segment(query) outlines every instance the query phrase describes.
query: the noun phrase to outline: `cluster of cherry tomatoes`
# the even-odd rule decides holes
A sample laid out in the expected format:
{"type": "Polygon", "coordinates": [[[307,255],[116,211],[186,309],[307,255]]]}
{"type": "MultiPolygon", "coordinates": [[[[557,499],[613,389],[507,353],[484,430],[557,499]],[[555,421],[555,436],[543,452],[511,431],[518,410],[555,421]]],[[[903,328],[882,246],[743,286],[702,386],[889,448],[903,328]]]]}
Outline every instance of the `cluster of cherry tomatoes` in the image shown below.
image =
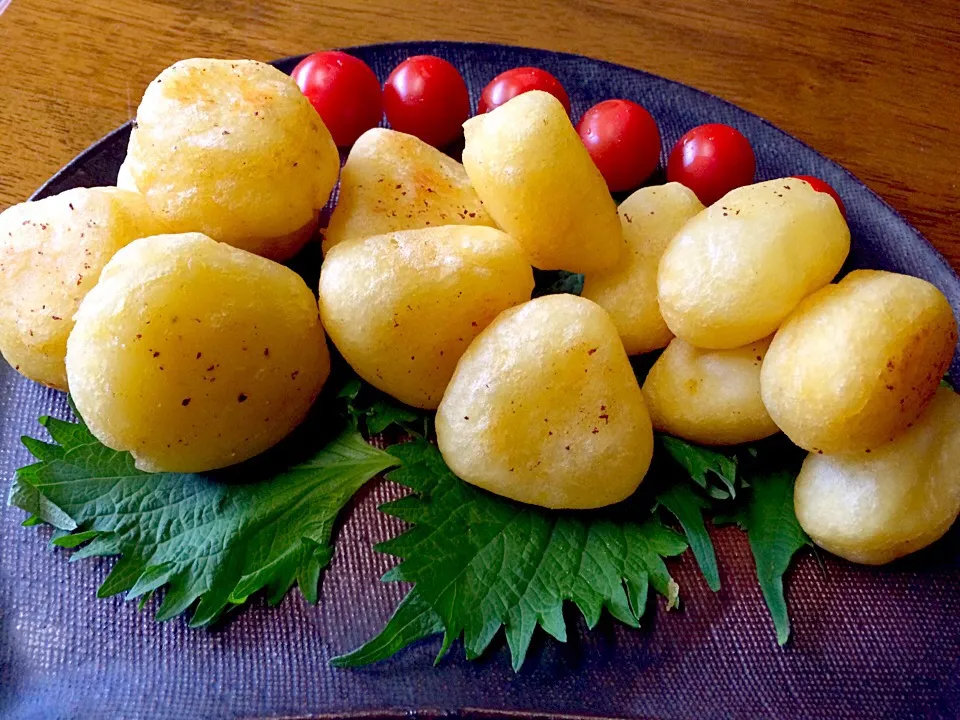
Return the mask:
{"type": "MultiPolygon", "coordinates": [[[[460,138],[463,123],[471,114],[469,94],[462,76],[452,64],[436,56],[420,55],[403,60],[390,74],[382,89],[376,75],[364,61],[340,51],[323,51],[308,56],[293,70],[293,78],[323,119],[338,146],[350,146],[363,132],[378,125],[384,113],[392,129],[410,134],[440,149],[460,138]]],[[[655,120],[643,106],[625,99],[610,99],[594,105],[582,117],[576,129],[612,192],[631,190],[642,184],[658,167],[662,140],[655,120]]],[[[755,154],[748,140],[735,128],[721,124],[705,124],[691,129],[675,145],[669,154],[666,171],[667,180],[679,182],[695,192],[703,204],[710,205],[734,188],[753,182],[756,166],[755,154]]],[[[506,71],[495,77],[483,90],[477,108],[478,115],[493,110],[524,91],[541,90],[554,95],[570,114],[570,98],[561,83],[551,74],[539,68],[523,67],[506,71]]],[[[844,214],[845,208],[834,189],[818,178],[802,177],[816,189],[831,194],[844,214]]]]}

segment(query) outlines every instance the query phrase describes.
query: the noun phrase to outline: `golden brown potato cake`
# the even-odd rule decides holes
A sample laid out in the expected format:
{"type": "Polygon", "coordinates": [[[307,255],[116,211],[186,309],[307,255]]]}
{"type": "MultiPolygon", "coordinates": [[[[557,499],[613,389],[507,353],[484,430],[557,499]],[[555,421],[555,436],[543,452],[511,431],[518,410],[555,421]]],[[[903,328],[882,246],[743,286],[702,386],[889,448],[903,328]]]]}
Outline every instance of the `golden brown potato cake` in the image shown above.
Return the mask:
{"type": "Polygon", "coordinates": [[[850,561],[874,565],[886,563],[927,546],[944,535],[956,519],[960,507],[960,398],[948,388],[940,388],[930,405],[912,427],[892,442],[865,452],[837,455],[809,454],[795,485],[795,511],[802,527],[819,546],[850,561]]]}
{"type": "Polygon", "coordinates": [[[832,453],[869,451],[893,439],[913,423],[933,397],[953,355],[957,339],[957,328],[949,302],[937,288],[921,279],[894,273],[864,270],[852,272],[838,284],[827,286],[804,301],[778,331],[765,358],[761,374],[762,398],[772,418],[794,443],[809,451],[832,453]]]}
{"type": "Polygon", "coordinates": [[[662,317],[658,301],[657,276],[660,258],[673,237],[689,219],[704,209],[694,193],[678,182],[664,185],[641,188],[628,197],[618,208],[626,249],[618,263],[611,269],[586,275],[581,296],[595,301],[609,313],[617,326],[628,355],[636,355],[665,347],[673,336],[662,317]]]}
{"type": "Polygon", "coordinates": [[[349,364],[368,382],[411,406],[434,409],[438,405],[457,362],[469,343],[502,311],[529,299],[534,285],[532,269],[518,244],[506,234],[492,228],[472,226],[446,226],[398,232],[340,243],[329,251],[321,270],[319,301],[324,328],[349,364]]]}
{"type": "Polygon", "coordinates": [[[76,188],[42,200],[18,204],[0,214],[0,350],[9,363],[28,378],[60,390],[68,390],[64,361],[67,339],[73,326],[73,316],[84,296],[96,283],[105,264],[118,250],[137,238],[164,231],[164,224],[151,212],[142,195],[113,188],[76,188]]]}
{"type": "Polygon", "coordinates": [[[735,189],[686,224],[662,254],[658,276],[659,305],[670,331],[695,346],[711,349],[725,349],[741,347],[771,335],[803,298],[832,281],[849,253],[850,233],[834,199],[795,177],[764,182],[735,189]]]}
{"type": "Polygon", "coordinates": [[[212,238],[278,261],[294,255],[314,233],[318,216],[336,182],[339,169],[338,151],[322,120],[291,78],[270,65],[248,60],[185,59],[167,68],[148,86],[138,109],[119,183],[132,183],[175,232],[201,231],[212,238]]]}
{"type": "Polygon", "coordinates": [[[472,225],[495,226],[473,189],[462,165],[435,148],[411,135],[381,128],[374,128],[363,134],[355,143],[342,170],[338,202],[324,235],[324,251],[345,240],[363,238],[400,230],[449,225],[472,225]]]}
{"type": "Polygon", "coordinates": [[[603,178],[590,157],[560,102],[550,94],[540,91],[530,91],[516,97],[491,112],[473,118],[464,123],[465,143],[462,162],[478,195],[497,224],[518,241],[527,253],[535,267],[587,273],[613,268],[625,248],[616,207],[603,178]]]}
{"type": "Polygon", "coordinates": [[[508,498],[549,508],[594,509],[620,501],[633,494],[649,468],[653,447],[652,429],[643,396],[613,322],[604,310],[591,301],[571,295],[549,295],[504,312],[469,346],[458,364],[438,410],[436,423],[439,447],[449,467],[463,480],[508,498]]]}
{"type": "Polygon", "coordinates": [[[673,340],[652,367],[643,385],[643,392],[655,429],[698,443],[709,445],[732,445],[760,440],[779,431],[763,404],[760,388],[761,366],[772,337],[741,348],[726,350],[705,350],[696,348],[679,338],[673,340]]]}
{"type": "Polygon", "coordinates": [[[127,190],[140,193],[131,175],[129,167],[125,159],[119,168],[116,183],[116,187],[120,189],[127,190]]]}
{"type": "Polygon", "coordinates": [[[138,467],[150,471],[200,472],[239,463],[266,450],[288,435],[304,418],[329,374],[330,361],[313,294],[298,275],[282,265],[195,233],[146,237],[123,248],[105,267],[99,283],[82,302],[68,343],[66,365],[72,396],[80,413],[96,437],[110,448],[132,452],[138,467]]]}

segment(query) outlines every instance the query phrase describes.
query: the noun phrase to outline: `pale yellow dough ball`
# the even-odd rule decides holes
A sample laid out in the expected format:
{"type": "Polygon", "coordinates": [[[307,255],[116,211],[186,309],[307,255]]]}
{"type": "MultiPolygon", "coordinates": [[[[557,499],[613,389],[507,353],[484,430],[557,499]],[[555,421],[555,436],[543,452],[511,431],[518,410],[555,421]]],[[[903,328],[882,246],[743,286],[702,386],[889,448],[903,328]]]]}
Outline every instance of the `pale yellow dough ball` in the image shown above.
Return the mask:
{"type": "Polygon", "coordinates": [[[457,224],[490,226],[494,225],[472,187],[463,166],[439,150],[411,135],[381,128],[373,128],[360,136],[350,151],[342,171],[338,201],[324,235],[323,252],[345,240],[358,239],[395,231],[457,224]]]}
{"type": "Polygon", "coordinates": [[[151,211],[141,195],[112,188],[77,188],[37,201],[18,204],[0,214],[0,350],[8,362],[28,378],[60,390],[68,390],[64,361],[67,339],[73,326],[73,316],[83,298],[96,283],[105,264],[118,250],[137,238],[163,231],[165,226],[151,211]]]}
{"type": "Polygon", "coordinates": [[[465,141],[463,164],[475,190],[496,223],[519,242],[535,267],[589,273],[614,267],[625,248],[615,204],[599,171],[591,159],[561,103],[550,94],[540,91],[530,91],[517,96],[493,111],[470,119],[464,125],[465,141]]]}
{"type": "Polygon", "coordinates": [[[864,270],[852,272],[839,283],[824,288],[804,301],[778,331],[765,358],[761,374],[762,398],[772,418],[794,443],[807,450],[829,453],[856,452],[873,449],[895,438],[915,421],[932,398],[952,358],[957,340],[957,327],[949,302],[937,288],[921,279],[894,273],[864,270]]]}
{"type": "Polygon", "coordinates": [[[694,442],[709,445],[732,445],[760,440],[776,433],[778,429],[766,409],[761,398],[760,377],[762,363],[772,338],[767,338],[742,348],[727,350],[705,350],[696,348],[676,337],[652,367],[642,387],[655,429],[694,442]]]}
{"type": "Polygon", "coordinates": [[[792,177],[764,182],[735,189],[687,223],[664,251],[658,271],[659,304],[664,320],[673,333],[696,346],[711,349],[738,348],[771,335],[803,298],[832,281],[850,251],[850,232],[837,205],[829,195],[815,191],[805,182],[792,177]]]}
{"type": "Polygon", "coordinates": [[[467,349],[457,366],[438,411],[436,421],[438,444],[446,462],[460,478],[484,489],[515,500],[551,508],[585,509],[605,506],[627,498],[637,489],[650,464],[654,438],[643,396],[612,320],[602,308],[588,300],[570,295],[553,295],[536,299],[501,314],[467,349]]]}
{"type": "Polygon", "coordinates": [[[291,78],[269,65],[249,60],[187,59],[168,67],[148,86],[138,109],[119,183],[143,192],[152,208],[177,232],[201,231],[216,240],[280,261],[293,256],[314,233],[319,210],[324,206],[336,182],[339,169],[338,151],[322,120],[291,78]]]}
{"type": "Polygon", "coordinates": [[[338,350],[363,379],[403,402],[421,408],[436,409],[460,357],[471,342],[500,312],[530,299],[534,283],[532,269],[518,244],[506,234],[492,228],[472,226],[446,226],[403,231],[341,243],[330,249],[321,269],[319,299],[322,322],[338,350]]]}
{"type": "Polygon", "coordinates": [[[129,166],[125,159],[119,168],[115,186],[120,189],[127,190],[135,192],[139,192],[129,170],[129,166]]]}
{"type": "Polygon", "coordinates": [[[909,430],[892,442],[865,452],[840,455],[809,454],[795,485],[795,511],[802,527],[818,545],[835,554],[854,562],[876,565],[886,563],[927,546],[944,535],[957,518],[960,506],[960,398],[948,388],[940,388],[931,404],[909,430]]]}
{"type": "Polygon", "coordinates": [[[105,266],[100,281],[81,303],[67,349],[67,375],[77,409],[95,436],[108,447],[131,452],[139,468],[150,471],[200,472],[231,465],[255,456],[279,442],[303,420],[329,373],[330,361],[313,294],[298,275],[284,266],[195,233],[147,237],[125,247],[105,266]]]}
{"type": "Polygon", "coordinates": [[[611,269],[586,275],[581,295],[596,302],[609,313],[617,326],[628,355],[636,355],[665,347],[674,336],[662,318],[658,301],[657,276],[660,259],[667,245],[688,220],[704,209],[694,193],[678,182],[664,185],[641,188],[628,197],[618,208],[626,249],[618,263],[611,269]]]}

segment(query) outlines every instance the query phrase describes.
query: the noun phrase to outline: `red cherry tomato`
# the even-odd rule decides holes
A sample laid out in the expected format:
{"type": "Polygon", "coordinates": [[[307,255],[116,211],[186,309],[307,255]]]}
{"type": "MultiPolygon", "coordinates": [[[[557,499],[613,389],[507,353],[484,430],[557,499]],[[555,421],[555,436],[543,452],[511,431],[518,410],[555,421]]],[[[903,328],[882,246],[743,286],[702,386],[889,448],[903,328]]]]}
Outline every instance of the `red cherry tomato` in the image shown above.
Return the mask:
{"type": "Polygon", "coordinates": [[[469,96],[464,80],[454,66],[442,58],[426,55],[410,57],[398,65],[391,73],[384,87],[383,95],[386,117],[393,129],[413,135],[436,147],[446,146],[458,137],[470,112],[469,96]]]}
{"type": "Polygon", "coordinates": [[[830,185],[824,181],[813,176],[802,175],[792,176],[806,182],[816,191],[825,193],[831,196],[837,204],[840,211],[845,220],[847,216],[845,206],[836,190],[830,185]]]}
{"type": "Polygon", "coordinates": [[[586,112],[577,127],[579,135],[612,192],[627,190],[637,187],[652,174],[658,165],[661,145],[658,127],[652,116],[639,104],[626,100],[614,99],[600,102],[586,112]]]}
{"type": "Polygon", "coordinates": [[[558,99],[563,105],[568,115],[570,114],[570,101],[567,93],[560,82],[553,75],[546,71],[535,67],[521,67],[506,71],[496,76],[484,89],[478,103],[477,114],[483,114],[497,108],[518,95],[533,90],[541,90],[549,93],[558,99]]]}
{"type": "Polygon", "coordinates": [[[756,158],[749,142],[737,129],[721,124],[708,124],[694,128],[681,137],[670,153],[667,169],[667,181],[679,182],[693,191],[704,205],[711,205],[731,190],[753,182],[756,166],[756,158]]]}
{"type": "Polygon", "coordinates": [[[293,78],[319,114],[338,146],[349,146],[365,131],[378,125],[382,116],[382,95],[379,81],[371,69],[360,59],[339,51],[326,51],[311,54],[299,63],[292,73],[293,78]]]}

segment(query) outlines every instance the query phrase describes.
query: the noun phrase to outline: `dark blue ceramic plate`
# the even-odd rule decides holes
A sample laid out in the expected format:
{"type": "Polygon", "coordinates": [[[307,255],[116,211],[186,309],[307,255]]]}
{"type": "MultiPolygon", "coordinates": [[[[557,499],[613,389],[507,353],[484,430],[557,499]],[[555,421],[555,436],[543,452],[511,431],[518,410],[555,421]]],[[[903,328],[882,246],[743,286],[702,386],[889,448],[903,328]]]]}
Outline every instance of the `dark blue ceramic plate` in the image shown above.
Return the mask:
{"type": "MultiPolygon", "coordinates": [[[[929,550],[883,569],[858,567],[827,557],[822,569],[810,554],[802,558],[786,584],[794,635],[788,647],[779,649],[758,589],[746,540],[734,529],[715,533],[724,589],[711,594],[688,556],[671,566],[685,599],[682,611],[651,613],[646,629],[635,631],[604,622],[594,633],[575,632],[566,645],[539,636],[521,674],[514,675],[502,640],[478,662],[466,662],[456,648],[437,668],[431,664],[440,643],[428,640],[387,662],[360,670],[332,670],[328,658],[357,646],[381,628],[404,589],[377,581],[391,563],[370,546],[396,532],[397,525],[374,509],[399,491],[381,482],[365,490],[340,532],[336,559],[324,579],[319,606],[311,608],[295,591],[275,610],[259,600],[213,631],[189,630],[182,618],[162,625],[120,598],[97,600],[94,593],[112,564],[110,560],[68,564],[68,552],[46,549],[47,531],[20,528],[20,510],[0,507],[0,716],[7,718],[457,717],[579,716],[654,717],[960,717],[960,559],[957,529],[929,550]]],[[[800,174],[817,175],[832,184],[845,200],[854,239],[851,266],[894,270],[926,278],[942,289],[960,314],[960,280],[945,261],[903,218],[845,170],[758,117],[714,97],[643,72],[577,56],[494,45],[415,42],[354,48],[382,79],[405,57],[426,52],[447,58],[462,70],[474,103],[485,84],[500,71],[530,64],[552,71],[569,90],[575,118],[598,100],[619,96],[640,102],[656,116],[668,149],[685,130],[708,121],[739,127],[757,149],[759,179],[800,174]]],[[[18,440],[23,433],[36,434],[40,414],[68,415],[64,396],[29,383],[4,365],[0,370],[0,476],[7,480],[29,459],[18,440]]],[[[75,186],[113,184],[130,131],[124,126],[81,154],[38,192],[38,198],[75,186]]],[[[960,381],[960,362],[954,360],[952,379],[960,381]]],[[[278,63],[289,72],[297,59],[278,63]]]]}

